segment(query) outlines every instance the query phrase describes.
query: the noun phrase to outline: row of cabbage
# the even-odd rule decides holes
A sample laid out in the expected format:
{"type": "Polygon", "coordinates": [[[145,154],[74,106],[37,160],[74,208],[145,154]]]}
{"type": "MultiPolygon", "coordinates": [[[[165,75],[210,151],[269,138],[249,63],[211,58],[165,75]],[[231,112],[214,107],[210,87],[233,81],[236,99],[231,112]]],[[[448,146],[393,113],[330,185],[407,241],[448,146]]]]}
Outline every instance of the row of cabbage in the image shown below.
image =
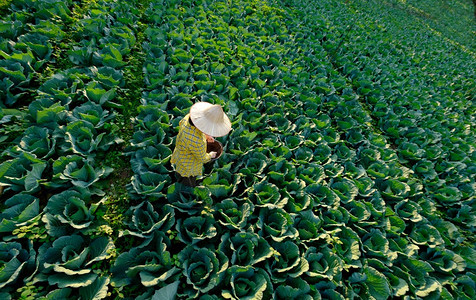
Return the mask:
{"type": "MultiPolygon", "coordinates": [[[[0,272],[1,299],[25,297],[66,298],[77,298],[78,293],[82,299],[98,299],[106,297],[110,279],[101,266],[110,258],[115,247],[113,241],[100,226],[104,224],[97,212],[104,200],[104,184],[101,183],[113,170],[102,162],[111,146],[122,142],[112,130],[110,123],[116,116],[114,109],[118,107],[117,91],[125,85],[122,68],[126,63],[123,58],[128,55],[135,41],[132,28],[137,16],[136,9],[129,3],[118,3],[114,1],[100,1],[89,4],[88,13],[79,17],[70,8],[73,3],[69,1],[15,1],[11,8],[13,16],[37,17],[46,14],[52,18],[38,22],[42,25],[34,28],[54,30],[54,36],[70,48],[67,53],[73,67],[63,70],[57,70],[34,92],[30,92],[29,105],[22,116],[29,128],[17,140],[1,154],[0,177],[2,208],[0,215],[0,232],[2,237],[0,259],[4,265],[0,272]],[[66,30],[72,31],[71,40],[62,41],[66,30]],[[37,6],[37,12],[30,16],[29,4],[37,6]]],[[[16,50],[25,35],[13,36],[7,44],[13,46],[10,56],[14,59],[31,53],[41,49],[47,49],[49,57],[60,56],[46,40],[34,37],[32,43],[16,50]],[[44,47],[37,46],[44,41],[44,47]]],[[[6,109],[1,122],[7,125],[14,120],[6,109]]],[[[1,101],[6,105],[16,104],[7,97],[1,101]]],[[[20,72],[4,72],[16,76],[20,72]]],[[[77,5],[73,9],[86,9],[77,5]]],[[[14,28],[17,21],[11,23],[14,28]]],[[[19,89],[23,85],[14,85],[19,89]]]]}
{"type": "MultiPolygon", "coordinates": [[[[471,51],[449,42],[439,35],[423,30],[420,22],[416,22],[406,15],[387,8],[381,11],[374,5],[362,3],[357,7],[331,2],[310,3],[302,0],[297,6],[307,24],[313,24],[316,37],[328,51],[335,68],[343,73],[369,109],[374,122],[397,148],[398,162],[414,170],[414,176],[420,180],[423,186],[423,194],[433,206],[432,214],[438,214],[446,224],[459,232],[458,237],[453,236],[446,247],[454,251],[461,245],[474,245],[474,197],[475,183],[474,96],[474,65],[476,61],[471,51]],[[370,41],[376,41],[372,48],[370,41]],[[403,19],[407,20],[404,24],[399,21],[403,19]]],[[[470,262],[465,279],[474,284],[474,254],[465,257],[470,262]]]]}
{"type": "Polygon", "coordinates": [[[330,2],[312,6],[308,6],[309,2],[303,1],[300,7],[311,7],[310,15],[316,25],[316,33],[326,41],[322,44],[335,54],[335,64],[352,83],[357,92],[369,107],[376,124],[397,147],[399,162],[412,168],[425,186],[425,194],[447,210],[445,218],[473,233],[476,222],[474,215],[475,175],[476,159],[474,130],[476,122],[474,115],[475,110],[474,93],[476,60],[474,54],[451,44],[440,37],[422,29],[419,22],[413,23],[409,21],[404,31],[399,23],[383,17],[359,11],[344,5],[327,13],[328,8],[336,6],[330,2]],[[328,27],[333,26],[335,33],[322,30],[322,22],[326,22],[328,27]],[[332,21],[344,11],[349,17],[340,19],[339,24],[332,21]],[[372,39],[379,40],[376,47],[371,47],[364,42],[372,39]],[[409,35],[416,37],[412,39],[405,38],[409,35]]]}
{"type": "Polygon", "coordinates": [[[412,23],[419,23],[419,27],[425,27],[434,32],[438,32],[444,39],[455,45],[462,46],[468,50],[474,51],[476,48],[476,41],[474,38],[474,27],[470,24],[473,24],[475,16],[475,1],[457,0],[450,3],[440,2],[436,3],[430,0],[426,0],[420,1],[416,0],[398,1],[387,1],[387,3],[405,12],[405,14],[412,14],[418,22],[412,19],[412,23]]]}
{"type": "MultiPolygon", "coordinates": [[[[370,119],[349,82],[335,70],[312,27],[301,22],[303,15],[284,8],[271,7],[267,2],[236,1],[154,1],[147,14],[151,23],[144,46],[148,53],[144,68],[146,86],[135,124],[136,131],[130,152],[134,175],[129,188],[131,196],[138,203],[127,212],[127,230],[122,233],[139,238],[131,250],[120,255],[112,268],[114,285],[128,287],[140,285],[153,288],[140,296],[144,298],[175,292],[182,298],[220,299],[242,299],[246,297],[318,299],[329,298],[373,297],[382,299],[393,296],[430,297],[472,297],[474,250],[466,245],[467,240],[458,227],[437,215],[434,201],[426,195],[421,181],[412,169],[401,166],[398,156],[384,136],[374,133],[370,119]],[[195,188],[192,195],[180,192],[169,162],[178,123],[195,101],[208,101],[224,105],[233,122],[234,129],[229,136],[222,138],[226,153],[208,171],[202,187],[195,188]]],[[[323,22],[319,30],[329,30],[323,22]]]]}
{"type": "Polygon", "coordinates": [[[59,42],[65,35],[62,24],[71,21],[69,8],[74,1],[16,1],[11,5],[10,13],[1,19],[0,42],[0,54],[2,58],[0,62],[0,93],[1,107],[14,105],[19,99],[28,97],[28,92],[34,91],[38,86],[37,80],[39,76],[54,59],[52,55],[54,49],[53,45],[59,42]]]}
{"type": "MultiPolygon", "coordinates": [[[[138,202],[127,214],[127,229],[122,235],[132,235],[133,248],[119,255],[112,268],[112,285],[130,289],[131,296],[144,293],[141,298],[159,297],[177,290],[181,298],[243,298],[247,296],[319,298],[360,296],[382,298],[407,295],[471,297],[474,276],[460,274],[474,268],[474,250],[461,244],[465,239],[454,225],[437,217],[433,201],[422,194],[423,188],[410,169],[400,166],[397,155],[382,136],[371,133],[370,119],[357,100],[357,96],[327,60],[327,54],[310,29],[296,24],[300,17],[284,18],[285,12],[261,3],[241,2],[228,6],[226,2],[198,1],[154,1],[146,14],[152,27],[147,32],[147,61],[144,67],[147,87],[135,122],[136,130],[130,151],[134,175],[129,187],[131,198],[138,202]],[[193,102],[199,99],[224,104],[234,122],[234,132],[223,140],[227,152],[215,165],[215,169],[193,195],[181,194],[172,182],[169,160],[175,133],[174,128],[193,102]],[[453,286],[449,282],[458,275],[453,286]]],[[[15,256],[20,262],[20,275],[7,276],[6,292],[15,281],[51,278],[52,287],[64,299],[73,293],[69,287],[88,286],[79,290],[85,298],[104,297],[110,279],[108,274],[94,275],[100,271],[93,266],[105,261],[113,245],[107,238],[90,239],[89,232],[95,230],[97,199],[101,197],[96,180],[72,180],[76,176],[88,175],[89,166],[79,172],[64,172],[56,178],[39,176],[42,158],[34,160],[35,169],[25,177],[31,198],[23,193],[6,204],[13,207],[22,195],[33,204],[2,211],[2,219],[12,228],[33,219],[38,201],[48,197],[49,217],[44,216],[49,235],[60,238],[54,243],[47,243],[38,250],[23,239],[13,239],[5,249],[6,257],[15,256]],[[52,261],[60,251],[74,254],[71,259],[82,263],[52,261]],[[31,269],[46,257],[49,264],[33,278],[31,269]],[[76,190],[63,191],[70,179],[76,190]],[[58,193],[50,198],[41,192],[58,193]],[[38,179],[42,188],[37,192],[38,179]]],[[[96,49],[93,38],[70,53],[72,61],[80,65],[103,64],[107,67],[71,70],[55,77],[42,89],[49,100],[60,99],[58,105],[44,100],[39,109],[30,110],[38,124],[54,130],[56,121],[68,127],[70,110],[78,109],[77,115],[99,125],[98,134],[109,120],[105,108],[111,105],[113,87],[122,84],[122,78],[113,69],[123,65],[117,50],[131,41],[131,35],[122,27],[113,46],[96,49]],[[95,96],[99,106],[85,113],[78,110],[95,96]]],[[[137,13],[124,3],[110,13],[94,9],[77,31],[94,35],[109,30],[116,20],[129,20],[137,13]]],[[[55,152],[39,154],[46,142],[33,153],[48,159],[48,170],[55,170],[51,163],[58,153],[65,155],[91,144],[85,143],[68,149],[51,138],[55,152]]],[[[78,153],[94,168],[106,147],[78,153]]],[[[86,130],[65,134],[72,139],[86,130]]],[[[10,163],[3,163],[1,170],[10,169],[10,163]]],[[[8,189],[2,197],[15,193],[8,189]]],[[[11,148],[5,155],[14,155],[11,148]]]]}

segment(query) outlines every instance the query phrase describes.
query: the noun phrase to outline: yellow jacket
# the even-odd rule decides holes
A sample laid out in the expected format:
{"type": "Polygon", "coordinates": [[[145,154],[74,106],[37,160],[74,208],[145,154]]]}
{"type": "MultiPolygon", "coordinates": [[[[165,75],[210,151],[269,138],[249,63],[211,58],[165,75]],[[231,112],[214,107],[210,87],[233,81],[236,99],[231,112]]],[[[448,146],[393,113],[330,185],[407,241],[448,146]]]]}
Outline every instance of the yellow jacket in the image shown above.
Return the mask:
{"type": "Polygon", "coordinates": [[[210,156],[206,151],[207,143],[205,134],[189,123],[189,113],[179,122],[179,131],[175,143],[175,148],[171,158],[171,163],[175,165],[175,171],[179,173],[183,177],[197,176],[202,175],[203,164],[211,160],[210,156]]]}

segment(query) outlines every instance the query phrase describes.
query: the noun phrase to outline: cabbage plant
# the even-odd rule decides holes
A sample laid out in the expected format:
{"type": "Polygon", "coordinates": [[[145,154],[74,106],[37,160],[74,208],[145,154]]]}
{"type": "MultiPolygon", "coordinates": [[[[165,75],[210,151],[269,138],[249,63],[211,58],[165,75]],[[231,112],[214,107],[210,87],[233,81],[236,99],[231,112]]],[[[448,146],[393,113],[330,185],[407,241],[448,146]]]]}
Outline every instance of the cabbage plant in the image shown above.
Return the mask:
{"type": "Polygon", "coordinates": [[[476,277],[473,273],[467,272],[467,273],[460,277],[455,280],[457,281],[455,281],[458,285],[456,294],[461,297],[463,298],[470,299],[474,298],[476,295],[476,277]]]}
{"type": "Polygon", "coordinates": [[[433,292],[437,290],[441,290],[442,286],[440,282],[433,277],[428,275],[432,272],[436,270],[427,262],[414,258],[409,258],[401,261],[400,267],[396,268],[394,274],[400,277],[405,279],[409,286],[409,290],[419,297],[424,297],[429,296],[433,292]]]}
{"type": "Polygon", "coordinates": [[[306,210],[298,213],[295,219],[295,227],[298,231],[300,240],[305,242],[306,241],[311,241],[316,240],[320,238],[320,231],[322,224],[322,220],[311,211],[313,210],[306,210]]]}
{"type": "Polygon", "coordinates": [[[22,152],[27,152],[31,154],[40,159],[47,159],[55,154],[56,139],[52,137],[48,129],[35,126],[31,126],[24,133],[22,138],[18,146],[14,146],[10,152],[11,156],[16,156],[22,152]]]}
{"type": "Polygon", "coordinates": [[[281,284],[289,277],[295,278],[299,277],[303,274],[309,270],[309,263],[306,259],[304,253],[301,253],[300,249],[294,242],[290,241],[285,241],[278,243],[273,243],[272,246],[277,252],[274,260],[270,259],[266,261],[266,268],[268,272],[271,276],[270,277],[273,282],[281,284]]]}
{"type": "Polygon", "coordinates": [[[68,118],[71,123],[78,120],[82,120],[88,122],[94,126],[95,128],[99,128],[103,127],[106,123],[111,121],[115,116],[115,114],[103,109],[100,105],[93,102],[87,102],[74,108],[71,115],[68,118]]]}
{"type": "Polygon", "coordinates": [[[351,221],[356,223],[360,226],[365,227],[363,226],[375,225],[376,223],[375,221],[371,220],[371,212],[369,208],[365,203],[359,201],[356,201],[352,202],[348,203],[350,204],[345,205],[345,207],[349,214],[350,220],[351,221]]]}
{"type": "Polygon", "coordinates": [[[138,107],[139,115],[134,119],[137,129],[133,136],[133,141],[131,142],[133,146],[141,147],[150,146],[157,147],[161,145],[166,146],[170,145],[172,141],[170,136],[165,132],[171,128],[169,126],[170,122],[169,115],[165,112],[160,107],[151,105],[142,105],[138,107]]]}
{"type": "Polygon", "coordinates": [[[438,248],[428,248],[426,253],[422,253],[421,257],[431,264],[433,268],[441,272],[450,274],[454,274],[457,272],[463,272],[467,268],[467,264],[464,258],[458,254],[450,250],[437,247],[438,248]]]}
{"type": "MultiPolygon", "coordinates": [[[[293,180],[296,177],[297,171],[294,165],[282,157],[273,157],[273,163],[269,165],[268,170],[267,176],[269,182],[273,182],[276,184],[280,184],[284,182],[293,180]]],[[[302,174],[308,174],[306,170],[313,172],[312,167],[304,169],[302,174]]],[[[320,169],[313,171],[317,172],[312,174],[317,177],[323,175],[319,173],[320,169]]]]}
{"type": "Polygon", "coordinates": [[[66,105],[70,103],[74,100],[81,101],[80,97],[80,93],[78,93],[78,89],[84,87],[84,82],[88,81],[92,75],[91,70],[84,68],[72,68],[59,73],[55,74],[41,86],[39,90],[44,93],[55,97],[56,101],[60,101],[62,105],[66,105]]]}
{"type": "Polygon", "coordinates": [[[344,169],[345,167],[344,173],[346,177],[351,179],[355,181],[356,180],[366,175],[366,171],[364,167],[363,166],[352,161],[346,161],[344,164],[344,169]]]}
{"type": "Polygon", "coordinates": [[[350,228],[346,227],[342,227],[333,234],[332,238],[337,240],[334,246],[336,250],[336,254],[343,260],[344,264],[344,268],[356,267],[360,267],[361,263],[360,259],[362,254],[359,245],[360,239],[356,232],[350,228]]]}
{"type": "Polygon", "coordinates": [[[400,157],[402,162],[417,161],[421,159],[425,156],[425,151],[418,146],[417,144],[410,142],[402,142],[399,146],[399,153],[401,157],[400,157]]]}
{"type": "Polygon", "coordinates": [[[5,233],[12,233],[16,228],[27,225],[36,221],[40,218],[40,212],[39,199],[27,194],[19,193],[6,200],[4,203],[5,207],[1,213],[0,211],[0,232],[5,233]]]}
{"type": "Polygon", "coordinates": [[[162,109],[158,106],[154,105],[142,105],[138,107],[138,114],[135,120],[138,126],[143,130],[147,132],[157,132],[157,128],[167,129],[168,125],[170,122],[170,118],[168,114],[162,109]]]}
{"type": "Polygon", "coordinates": [[[185,219],[178,219],[176,229],[178,232],[178,236],[179,240],[186,244],[195,244],[201,241],[213,238],[217,235],[217,229],[214,224],[215,224],[213,217],[204,215],[202,216],[192,216],[185,219]]]}
{"type": "Polygon", "coordinates": [[[82,120],[78,120],[68,124],[64,129],[64,142],[60,146],[63,153],[72,153],[87,157],[94,157],[97,150],[107,151],[114,143],[119,143],[122,141],[113,135],[108,135],[104,132],[98,133],[95,127],[88,121],[82,120]]]}
{"type": "Polygon", "coordinates": [[[332,226],[345,227],[345,224],[348,224],[350,220],[350,214],[344,206],[340,206],[336,209],[332,210],[319,210],[322,212],[321,216],[324,224],[326,224],[326,226],[332,226]]]}
{"type": "Polygon", "coordinates": [[[344,178],[340,180],[335,180],[330,186],[333,191],[337,194],[340,199],[341,202],[345,204],[350,202],[354,200],[354,199],[358,194],[358,189],[353,181],[349,179],[344,178]]]}
{"type": "Polygon", "coordinates": [[[366,176],[362,176],[357,179],[354,180],[355,185],[358,189],[358,194],[363,197],[370,197],[376,190],[374,187],[375,183],[372,179],[366,176]]]}
{"type": "Polygon", "coordinates": [[[304,280],[298,277],[294,278],[290,277],[283,283],[276,288],[273,298],[276,299],[295,299],[312,300],[318,298],[318,291],[312,291],[310,285],[304,280]]]}
{"type": "Polygon", "coordinates": [[[379,259],[382,263],[386,264],[391,267],[398,256],[397,252],[391,251],[390,248],[389,243],[384,233],[378,229],[373,228],[367,234],[362,237],[363,250],[366,254],[366,257],[375,257],[379,259]]]}
{"type": "Polygon", "coordinates": [[[262,208],[259,213],[259,220],[256,226],[260,229],[258,233],[263,237],[270,238],[275,241],[278,242],[284,241],[286,239],[293,239],[298,236],[298,232],[294,225],[294,221],[290,214],[283,210],[278,208],[274,209],[262,208]]]}
{"type": "Polygon", "coordinates": [[[183,266],[183,275],[187,278],[187,283],[193,287],[193,290],[187,289],[184,293],[189,297],[196,297],[200,294],[205,294],[213,289],[221,283],[229,264],[228,259],[221,251],[213,251],[207,248],[199,248],[195,246],[189,245],[177,255],[183,266]]]}
{"type": "Polygon", "coordinates": [[[6,187],[5,191],[11,190],[15,192],[23,192],[31,194],[40,190],[41,186],[40,185],[46,180],[42,179],[43,172],[46,168],[46,162],[35,157],[31,154],[23,152],[16,158],[5,161],[0,164],[0,186],[6,187]]]}
{"type": "Polygon", "coordinates": [[[103,299],[107,297],[108,293],[108,288],[110,280],[109,277],[103,276],[98,276],[90,285],[82,287],[75,289],[69,287],[56,289],[51,291],[47,294],[37,299],[43,300],[58,299],[70,299],[74,297],[73,295],[78,295],[82,299],[86,299],[90,300],[97,299],[103,299]]]}
{"type": "Polygon", "coordinates": [[[410,186],[406,183],[396,179],[387,179],[389,180],[377,181],[377,186],[380,190],[381,193],[383,197],[389,200],[401,200],[405,199],[408,195],[410,191],[410,186]]]}
{"type": "Polygon", "coordinates": [[[37,61],[37,66],[40,67],[44,63],[49,60],[50,57],[53,50],[51,43],[49,41],[49,37],[37,32],[29,33],[22,35],[18,37],[18,41],[15,45],[15,48],[23,51],[27,50],[31,50],[35,57],[37,61]]]}
{"type": "Polygon", "coordinates": [[[296,162],[298,162],[300,164],[305,164],[312,160],[313,158],[313,151],[311,148],[305,147],[300,147],[302,148],[298,148],[295,152],[295,156],[296,162]]]}
{"type": "Polygon", "coordinates": [[[325,209],[335,209],[340,206],[340,199],[338,195],[331,189],[327,185],[321,184],[311,184],[305,187],[305,191],[309,194],[313,201],[316,207],[321,207],[325,209]]]}
{"type": "Polygon", "coordinates": [[[124,85],[124,76],[122,71],[120,70],[105,66],[96,68],[97,67],[91,66],[90,68],[92,73],[96,76],[95,79],[104,87],[110,88],[115,87],[123,87],[124,85]]]}
{"type": "Polygon", "coordinates": [[[25,249],[21,242],[0,242],[0,263],[2,267],[0,269],[0,288],[3,289],[23,278],[27,281],[30,279],[25,277],[24,271],[28,271],[33,272],[34,264],[36,253],[31,242],[27,241],[28,249],[25,249]]]}
{"type": "Polygon", "coordinates": [[[138,205],[130,207],[124,215],[127,221],[125,223],[129,228],[119,234],[122,236],[127,234],[142,238],[151,238],[155,231],[167,232],[175,223],[175,210],[169,205],[163,206],[160,210],[154,208],[153,204],[147,201],[144,201],[138,205]]]}
{"type": "Polygon", "coordinates": [[[68,114],[69,113],[64,105],[67,105],[57,101],[51,96],[46,95],[41,98],[34,100],[29,106],[29,114],[33,119],[37,125],[50,130],[54,132],[58,127],[66,122],[68,114]]]}
{"type": "Polygon", "coordinates": [[[85,95],[89,101],[96,103],[100,105],[104,105],[114,99],[116,91],[115,92],[115,87],[113,88],[104,87],[102,84],[95,80],[93,80],[86,84],[85,89],[84,91],[85,95]]]}
{"type": "Polygon", "coordinates": [[[46,281],[51,285],[56,285],[60,288],[64,288],[69,287],[74,288],[90,286],[99,277],[92,269],[94,263],[102,261],[106,259],[110,256],[109,252],[115,248],[111,238],[107,237],[99,237],[89,241],[79,235],[74,234],[62,236],[51,242],[44,243],[39,250],[37,258],[37,264],[39,264],[39,273],[35,276],[35,280],[46,281]]]}
{"type": "Polygon", "coordinates": [[[259,183],[248,189],[248,193],[250,201],[258,207],[266,207],[270,209],[277,208],[284,208],[289,198],[281,197],[279,192],[279,188],[275,185],[264,181],[259,183]]]}
{"type": "Polygon", "coordinates": [[[305,191],[306,184],[304,180],[297,178],[292,179],[294,180],[290,180],[285,183],[286,189],[281,189],[281,198],[285,199],[286,203],[284,209],[292,213],[295,213],[303,210],[307,208],[313,204],[312,197],[307,193],[305,191]]]}
{"type": "Polygon", "coordinates": [[[93,59],[92,63],[95,64],[102,64],[102,65],[118,69],[126,65],[127,63],[123,61],[123,57],[120,50],[115,47],[112,43],[107,43],[107,46],[93,53],[93,59]]]}
{"type": "Polygon", "coordinates": [[[171,156],[172,152],[169,147],[160,144],[153,146],[147,146],[142,149],[138,149],[133,155],[131,159],[131,163],[133,172],[137,174],[150,171],[155,172],[161,174],[165,174],[169,172],[165,166],[169,160],[171,156]]]}
{"type": "Polygon", "coordinates": [[[268,159],[262,152],[254,151],[249,153],[243,158],[242,162],[240,162],[244,165],[240,168],[240,173],[247,177],[257,176],[261,178],[263,173],[266,168],[268,164],[268,159]]]}
{"type": "MultiPolygon", "coordinates": [[[[2,51],[0,52],[0,56],[3,58],[0,62],[0,76],[1,80],[8,83],[7,86],[10,87],[15,87],[15,89],[21,88],[25,89],[33,77],[34,73],[36,73],[33,67],[30,63],[36,61],[31,50],[26,50],[28,51],[24,53],[20,52],[9,54],[2,51]]],[[[17,99],[12,92],[11,97],[7,97],[6,105],[11,105],[15,103],[17,99]]]]}
{"type": "Polygon", "coordinates": [[[224,168],[220,168],[218,172],[212,174],[204,179],[201,183],[210,191],[211,195],[217,198],[225,198],[229,195],[232,195],[237,189],[237,187],[241,179],[240,175],[234,174],[234,176],[230,176],[230,173],[227,172],[227,167],[222,167],[224,168]]]}
{"type": "Polygon", "coordinates": [[[166,246],[171,242],[162,234],[155,233],[153,239],[149,239],[138,247],[135,247],[126,252],[124,252],[119,255],[111,268],[112,275],[111,282],[116,286],[121,286],[139,283],[146,287],[150,287],[155,286],[165,281],[179,271],[174,265],[174,262],[166,246]]]}
{"type": "Polygon", "coordinates": [[[96,229],[97,221],[95,213],[101,202],[90,204],[91,199],[87,194],[74,190],[66,190],[49,198],[42,219],[45,223],[48,234],[54,237],[58,237],[79,232],[88,233],[96,229]]]}
{"type": "Polygon", "coordinates": [[[367,292],[369,296],[375,299],[386,299],[390,296],[391,292],[390,285],[388,280],[386,276],[376,269],[370,266],[364,268],[364,274],[365,278],[364,285],[368,288],[368,292],[367,292]]]}
{"type": "Polygon", "coordinates": [[[215,205],[216,213],[216,220],[221,224],[230,229],[234,229],[239,230],[243,229],[249,225],[247,221],[254,209],[254,205],[249,201],[241,201],[233,199],[226,199],[215,205]]]}
{"type": "Polygon", "coordinates": [[[266,260],[272,256],[274,252],[272,248],[266,240],[255,233],[249,232],[238,232],[233,236],[228,232],[222,235],[219,249],[230,258],[230,263],[234,266],[249,267],[266,260]]]}
{"type": "Polygon", "coordinates": [[[170,182],[170,178],[168,175],[155,173],[155,172],[148,171],[143,173],[137,174],[133,176],[130,184],[128,184],[128,188],[134,198],[139,199],[142,197],[147,197],[151,200],[156,200],[164,196],[162,192],[166,184],[170,182]]]}
{"type": "Polygon", "coordinates": [[[345,169],[343,165],[339,162],[334,161],[324,165],[324,171],[327,177],[335,179],[338,179],[343,176],[341,175],[343,174],[345,169]]]}
{"type": "Polygon", "coordinates": [[[67,156],[62,156],[53,162],[53,176],[51,181],[46,184],[47,185],[54,188],[60,188],[69,185],[81,189],[86,189],[95,190],[94,187],[98,181],[108,176],[114,169],[108,167],[102,168],[98,167],[94,168],[90,161],[79,155],[65,155],[67,156]]]}
{"type": "Polygon", "coordinates": [[[306,163],[308,164],[301,165],[296,169],[299,178],[303,180],[308,184],[317,184],[321,182],[325,177],[324,169],[321,165],[314,163],[306,163]]]}
{"type": "Polygon", "coordinates": [[[435,248],[436,247],[444,244],[444,240],[443,240],[439,231],[432,225],[423,221],[413,225],[411,232],[409,235],[410,240],[417,245],[425,245],[431,248],[435,248]]]}
{"type": "Polygon", "coordinates": [[[344,268],[344,264],[342,259],[335,253],[332,250],[328,245],[324,245],[319,248],[313,247],[309,247],[306,251],[304,256],[309,265],[309,267],[305,274],[310,277],[308,281],[311,282],[318,282],[322,280],[328,280],[336,283],[340,281],[342,277],[342,272],[344,268]]]}
{"type": "Polygon", "coordinates": [[[414,222],[419,222],[423,220],[423,216],[421,215],[422,211],[422,210],[421,206],[417,203],[413,201],[409,200],[405,200],[397,203],[394,208],[397,215],[402,219],[414,222]]]}
{"type": "Polygon", "coordinates": [[[212,205],[212,200],[210,196],[210,192],[204,187],[196,187],[192,190],[188,189],[177,183],[174,183],[168,187],[167,194],[167,198],[170,204],[179,211],[184,212],[190,215],[195,215],[202,211],[206,207],[212,205]]]}
{"type": "Polygon", "coordinates": [[[271,297],[271,292],[273,287],[270,279],[268,273],[261,268],[244,268],[235,266],[231,266],[226,273],[230,274],[229,287],[222,290],[221,295],[224,299],[240,300],[245,299],[247,300],[268,298],[271,297]]]}
{"type": "Polygon", "coordinates": [[[444,187],[442,187],[436,190],[435,193],[435,197],[442,205],[447,206],[452,206],[456,204],[461,200],[462,196],[462,194],[460,190],[456,187],[448,186],[444,187]]]}

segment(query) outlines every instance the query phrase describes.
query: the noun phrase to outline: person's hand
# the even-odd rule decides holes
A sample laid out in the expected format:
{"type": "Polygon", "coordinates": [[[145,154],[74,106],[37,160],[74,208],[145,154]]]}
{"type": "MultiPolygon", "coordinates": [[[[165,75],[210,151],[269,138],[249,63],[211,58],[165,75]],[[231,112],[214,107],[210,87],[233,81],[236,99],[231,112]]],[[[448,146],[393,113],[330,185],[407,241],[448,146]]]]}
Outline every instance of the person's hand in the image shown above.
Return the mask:
{"type": "Polygon", "coordinates": [[[206,139],[208,143],[209,141],[211,143],[215,141],[214,138],[208,135],[206,135],[206,139]]]}
{"type": "Polygon", "coordinates": [[[209,153],[210,157],[212,158],[216,158],[217,153],[218,152],[212,151],[210,152],[209,153]]]}

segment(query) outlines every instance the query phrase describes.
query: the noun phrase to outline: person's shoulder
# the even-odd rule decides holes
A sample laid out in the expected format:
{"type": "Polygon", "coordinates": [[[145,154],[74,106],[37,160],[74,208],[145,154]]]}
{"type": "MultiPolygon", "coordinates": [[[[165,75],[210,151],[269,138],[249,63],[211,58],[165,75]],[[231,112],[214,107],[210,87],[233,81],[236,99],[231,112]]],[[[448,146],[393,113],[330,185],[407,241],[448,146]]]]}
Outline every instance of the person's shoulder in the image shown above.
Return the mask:
{"type": "Polygon", "coordinates": [[[179,125],[181,127],[187,127],[187,126],[189,122],[188,119],[189,121],[189,114],[186,115],[186,116],[181,119],[183,120],[180,120],[179,125]]]}
{"type": "Polygon", "coordinates": [[[181,124],[180,129],[181,131],[191,138],[195,138],[199,137],[201,132],[196,128],[195,127],[190,125],[187,120],[185,120],[180,121],[185,123],[183,124],[181,124]]]}

